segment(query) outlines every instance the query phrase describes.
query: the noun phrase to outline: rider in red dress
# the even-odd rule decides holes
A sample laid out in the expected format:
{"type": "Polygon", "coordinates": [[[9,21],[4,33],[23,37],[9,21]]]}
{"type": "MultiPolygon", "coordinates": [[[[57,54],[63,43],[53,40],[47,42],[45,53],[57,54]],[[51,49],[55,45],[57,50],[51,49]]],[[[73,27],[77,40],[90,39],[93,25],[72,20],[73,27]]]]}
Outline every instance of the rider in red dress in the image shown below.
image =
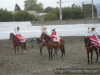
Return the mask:
{"type": "Polygon", "coordinates": [[[60,40],[60,38],[58,34],[55,29],[53,29],[51,35],[50,36],[53,40],[55,42],[59,42],[60,40]]]}
{"type": "Polygon", "coordinates": [[[89,32],[89,39],[90,39],[92,44],[97,47],[100,47],[100,38],[99,38],[95,29],[97,28],[94,27],[93,26],[89,32]]]}
{"type": "Polygon", "coordinates": [[[20,27],[18,25],[15,31],[15,35],[17,39],[21,42],[25,42],[26,40],[26,39],[23,35],[19,33],[20,29],[20,27]]]}

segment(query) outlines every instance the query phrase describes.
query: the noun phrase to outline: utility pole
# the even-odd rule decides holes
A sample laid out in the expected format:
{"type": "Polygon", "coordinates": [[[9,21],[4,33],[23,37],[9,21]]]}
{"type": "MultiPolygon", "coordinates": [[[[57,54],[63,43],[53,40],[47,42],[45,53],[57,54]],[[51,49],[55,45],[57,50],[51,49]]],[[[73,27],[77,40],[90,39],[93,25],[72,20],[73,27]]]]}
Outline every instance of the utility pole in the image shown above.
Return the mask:
{"type": "Polygon", "coordinates": [[[94,4],[93,0],[92,1],[92,21],[94,18],[94,4]]]}
{"type": "Polygon", "coordinates": [[[60,8],[59,10],[60,14],[60,21],[62,24],[62,0],[60,0],[60,8]]]}
{"type": "Polygon", "coordinates": [[[61,24],[62,22],[62,0],[58,0],[60,1],[56,3],[60,4],[59,5],[59,18],[61,24]]]}

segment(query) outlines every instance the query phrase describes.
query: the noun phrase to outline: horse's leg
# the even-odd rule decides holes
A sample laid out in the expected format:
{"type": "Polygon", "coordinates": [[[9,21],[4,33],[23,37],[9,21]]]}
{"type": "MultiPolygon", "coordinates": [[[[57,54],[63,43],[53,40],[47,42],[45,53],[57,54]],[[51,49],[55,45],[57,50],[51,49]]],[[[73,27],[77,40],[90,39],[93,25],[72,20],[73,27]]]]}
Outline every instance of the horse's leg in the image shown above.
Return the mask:
{"type": "Polygon", "coordinates": [[[62,56],[65,56],[65,47],[63,45],[62,50],[62,56]]]}
{"type": "Polygon", "coordinates": [[[52,56],[51,54],[52,58],[54,57],[54,60],[56,55],[57,57],[57,52],[58,48],[52,48],[52,53],[51,51],[52,56]]]}
{"type": "Polygon", "coordinates": [[[91,63],[92,65],[92,61],[93,53],[93,48],[91,51],[91,63]]]}
{"type": "Polygon", "coordinates": [[[48,48],[49,60],[51,59],[51,52],[50,48],[48,48]]]}
{"type": "Polygon", "coordinates": [[[43,54],[42,53],[42,49],[43,47],[41,45],[40,49],[40,53],[41,57],[43,54]]]}
{"type": "Polygon", "coordinates": [[[40,53],[41,57],[43,55],[42,52],[42,48],[44,47],[40,47],[40,53]]]}
{"type": "Polygon", "coordinates": [[[61,54],[61,58],[63,56],[63,52],[62,48],[60,48],[61,54]]]}
{"type": "Polygon", "coordinates": [[[26,48],[26,42],[25,42],[21,44],[22,48],[22,53],[25,52],[26,48]]]}
{"type": "Polygon", "coordinates": [[[48,48],[49,58],[49,60],[52,60],[53,58],[53,54],[52,56],[53,52],[53,48],[48,48]]]}
{"type": "Polygon", "coordinates": [[[62,47],[60,48],[61,52],[61,57],[63,57],[64,53],[64,51],[62,47]]]}
{"type": "Polygon", "coordinates": [[[25,43],[22,43],[22,49],[25,50],[25,43]]]}
{"type": "Polygon", "coordinates": [[[22,43],[23,52],[25,49],[26,51],[26,42],[22,43]]]}
{"type": "Polygon", "coordinates": [[[19,49],[21,49],[21,53],[23,53],[24,47],[23,48],[23,43],[20,43],[19,45],[19,49]]]}
{"type": "Polygon", "coordinates": [[[96,47],[95,50],[97,57],[95,63],[99,62],[98,61],[98,49],[96,47]]]}
{"type": "Polygon", "coordinates": [[[25,51],[26,47],[26,42],[24,42],[23,44],[23,48],[25,51]]]}
{"type": "Polygon", "coordinates": [[[18,46],[14,46],[14,49],[16,51],[14,51],[16,55],[17,47],[18,46]]]}
{"type": "Polygon", "coordinates": [[[22,54],[25,50],[26,48],[26,42],[22,42],[24,43],[20,43],[21,51],[22,54]]]}
{"type": "Polygon", "coordinates": [[[20,52],[20,48],[21,49],[19,44],[17,47],[17,51],[20,52]]]}
{"type": "Polygon", "coordinates": [[[87,49],[87,52],[88,64],[90,63],[89,56],[89,51],[87,49]]]}
{"type": "Polygon", "coordinates": [[[40,55],[42,56],[43,55],[42,50],[44,46],[44,44],[41,44],[40,47],[40,55]]]}
{"type": "Polygon", "coordinates": [[[15,49],[16,55],[19,50],[19,46],[17,45],[16,44],[15,49]]]}
{"type": "Polygon", "coordinates": [[[98,52],[100,56],[100,47],[99,49],[99,52],[98,52]]]}
{"type": "Polygon", "coordinates": [[[53,48],[49,49],[51,50],[51,61],[53,58],[53,48]]]}
{"type": "Polygon", "coordinates": [[[58,48],[54,48],[54,56],[58,56],[57,55],[58,48]]]}

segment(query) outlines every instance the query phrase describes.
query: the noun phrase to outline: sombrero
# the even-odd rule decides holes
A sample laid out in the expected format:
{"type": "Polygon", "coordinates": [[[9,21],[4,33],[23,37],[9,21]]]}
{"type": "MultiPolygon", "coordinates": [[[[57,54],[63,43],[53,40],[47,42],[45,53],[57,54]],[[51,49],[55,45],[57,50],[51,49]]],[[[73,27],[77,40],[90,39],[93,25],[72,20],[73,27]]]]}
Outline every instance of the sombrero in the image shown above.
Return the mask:
{"type": "Polygon", "coordinates": [[[88,27],[88,29],[96,29],[96,27],[88,27]]]}
{"type": "Polygon", "coordinates": [[[46,26],[42,26],[42,29],[45,30],[48,28],[46,26]]]}
{"type": "Polygon", "coordinates": [[[55,29],[52,29],[52,31],[55,31],[55,29]]]}

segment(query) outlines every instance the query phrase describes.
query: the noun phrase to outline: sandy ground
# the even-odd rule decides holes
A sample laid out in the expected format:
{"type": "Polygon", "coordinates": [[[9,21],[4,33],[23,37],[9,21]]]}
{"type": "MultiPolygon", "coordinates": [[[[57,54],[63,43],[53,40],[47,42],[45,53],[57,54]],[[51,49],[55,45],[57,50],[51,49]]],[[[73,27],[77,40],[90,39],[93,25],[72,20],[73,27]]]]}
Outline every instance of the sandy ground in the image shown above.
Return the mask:
{"type": "MultiPolygon", "coordinates": [[[[39,46],[38,44],[34,44],[34,48],[31,48],[29,41],[28,43],[28,47],[26,51],[22,52],[21,53],[21,49],[15,56],[14,52],[14,48],[13,50],[12,45],[10,41],[8,40],[1,40],[0,43],[0,75],[57,75],[56,70],[56,68],[65,68],[67,67],[72,68],[73,65],[75,67],[73,68],[81,67],[96,68],[96,69],[99,68],[100,63],[95,64],[91,65],[89,65],[87,64],[87,60],[86,51],[84,45],[83,37],[66,37],[65,42],[66,55],[62,58],[60,56],[60,52],[59,50],[59,55],[53,60],[48,60],[48,53],[46,49],[47,48],[44,48],[43,53],[44,53],[43,56],[40,56],[39,50],[39,46]]],[[[66,75],[74,75],[72,74],[63,74],[66,75]]],[[[88,75],[86,74],[77,74],[80,75],[88,75]]],[[[94,54],[94,58],[95,60],[95,56],[94,54]]],[[[62,75],[61,73],[60,75],[62,75]]],[[[96,73],[95,75],[97,75],[96,73]]]]}

